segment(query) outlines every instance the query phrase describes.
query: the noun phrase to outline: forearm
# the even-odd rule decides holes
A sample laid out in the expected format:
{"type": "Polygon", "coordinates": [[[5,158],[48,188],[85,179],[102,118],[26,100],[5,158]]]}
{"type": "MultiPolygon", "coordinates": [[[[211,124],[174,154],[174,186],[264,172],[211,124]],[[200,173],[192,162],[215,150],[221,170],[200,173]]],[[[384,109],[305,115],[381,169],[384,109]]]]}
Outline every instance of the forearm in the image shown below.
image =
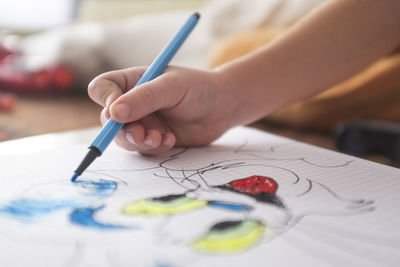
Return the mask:
{"type": "Polygon", "coordinates": [[[226,78],[230,87],[243,103],[246,111],[239,110],[236,119],[238,124],[245,123],[259,118],[285,105],[314,95],[355,74],[376,60],[392,51],[400,42],[400,1],[394,0],[337,0],[322,6],[289,30],[286,34],[257,52],[222,66],[218,69],[226,78]]]}

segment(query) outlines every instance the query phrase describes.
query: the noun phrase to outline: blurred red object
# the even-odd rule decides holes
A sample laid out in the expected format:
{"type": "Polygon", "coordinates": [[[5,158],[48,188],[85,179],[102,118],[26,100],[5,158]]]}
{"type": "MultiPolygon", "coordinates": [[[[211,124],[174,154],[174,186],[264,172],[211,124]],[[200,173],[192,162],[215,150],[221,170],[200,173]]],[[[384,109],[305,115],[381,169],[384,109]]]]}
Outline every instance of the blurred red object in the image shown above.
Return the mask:
{"type": "Polygon", "coordinates": [[[0,43],[0,64],[2,63],[3,59],[4,59],[9,55],[13,54],[13,52],[2,45],[0,43]]]}
{"type": "Polygon", "coordinates": [[[0,93],[0,110],[2,110],[11,111],[15,106],[16,99],[15,98],[13,95],[9,94],[0,93]]]}
{"type": "Polygon", "coordinates": [[[29,93],[44,92],[48,93],[57,92],[64,92],[71,89],[74,79],[72,71],[66,67],[61,65],[54,65],[35,71],[29,71],[25,69],[18,64],[18,54],[7,49],[0,44],[0,90],[21,93],[29,93]]]}
{"type": "Polygon", "coordinates": [[[30,72],[24,71],[7,64],[8,65],[0,65],[0,90],[10,91],[14,92],[23,93],[46,92],[64,92],[71,89],[73,82],[73,73],[68,69],[59,65],[53,66],[34,72],[30,72]]]}

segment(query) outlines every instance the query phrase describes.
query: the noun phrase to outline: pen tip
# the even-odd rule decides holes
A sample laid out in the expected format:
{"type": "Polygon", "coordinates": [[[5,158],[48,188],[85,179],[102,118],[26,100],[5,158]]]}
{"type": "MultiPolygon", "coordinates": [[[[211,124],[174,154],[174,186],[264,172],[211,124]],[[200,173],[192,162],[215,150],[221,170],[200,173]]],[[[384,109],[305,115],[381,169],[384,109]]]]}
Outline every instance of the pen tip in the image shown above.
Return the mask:
{"type": "Polygon", "coordinates": [[[197,17],[199,20],[200,16],[200,13],[199,12],[195,12],[193,15],[197,17]]]}
{"type": "Polygon", "coordinates": [[[76,182],[74,181],[78,178],[79,174],[75,172],[71,179],[71,182],[76,182]]]}

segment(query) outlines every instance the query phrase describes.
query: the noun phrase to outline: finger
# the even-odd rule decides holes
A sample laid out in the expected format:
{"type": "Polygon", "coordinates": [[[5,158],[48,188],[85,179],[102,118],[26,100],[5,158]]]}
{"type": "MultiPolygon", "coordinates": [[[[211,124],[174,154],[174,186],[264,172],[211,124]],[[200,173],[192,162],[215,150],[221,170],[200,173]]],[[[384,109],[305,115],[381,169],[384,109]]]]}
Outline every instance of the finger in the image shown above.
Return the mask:
{"type": "Polygon", "coordinates": [[[159,131],[154,129],[149,129],[151,130],[143,131],[143,138],[140,139],[136,137],[136,141],[133,132],[126,132],[126,130],[120,132],[116,141],[118,145],[128,150],[135,151],[146,151],[155,149],[161,144],[162,140],[162,135],[159,131]]]}
{"type": "Polygon", "coordinates": [[[103,126],[110,118],[110,116],[108,110],[108,109],[105,108],[101,111],[100,116],[100,121],[103,126]]]}
{"type": "Polygon", "coordinates": [[[139,146],[144,143],[145,136],[146,134],[143,126],[139,123],[135,122],[135,123],[126,124],[122,129],[117,135],[115,139],[115,140],[117,144],[125,149],[132,151],[136,151],[138,147],[139,146]]]}
{"type": "Polygon", "coordinates": [[[146,134],[144,126],[141,123],[136,122],[129,124],[127,128],[126,126],[124,129],[124,138],[130,143],[136,146],[136,147],[142,145],[144,142],[146,134]]]}
{"type": "Polygon", "coordinates": [[[137,150],[138,152],[144,155],[154,155],[163,153],[167,151],[168,151],[174,147],[176,140],[175,136],[171,133],[170,132],[162,134],[162,138],[160,144],[155,148],[144,147],[142,146],[138,147],[137,150]]]}
{"type": "Polygon", "coordinates": [[[130,150],[136,150],[146,152],[144,151],[153,150],[160,146],[163,142],[163,137],[166,132],[168,132],[168,128],[164,124],[162,120],[161,120],[155,112],[145,117],[138,122],[130,123],[123,128],[125,133],[118,136],[118,138],[122,138],[126,140],[120,140],[119,144],[126,148],[130,150]],[[126,145],[127,140],[131,144],[126,145]]]}
{"type": "Polygon", "coordinates": [[[134,122],[125,125],[122,129],[117,135],[115,140],[117,144],[125,149],[132,151],[137,151],[144,155],[153,155],[163,153],[169,150],[174,146],[176,142],[176,138],[173,134],[169,132],[163,133],[154,129],[149,130],[146,132],[145,128],[142,123],[134,122]]]}
{"type": "Polygon", "coordinates": [[[140,146],[142,146],[144,150],[156,148],[158,146],[159,146],[162,141],[161,135],[167,132],[168,131],[168,127],[164,124],[162,120],[158,115],[157,113],[153,113],[143,118],[139,121],[141,125],[143,125],[144,128],[146,132],[146,135],[144,140],[142,144],[141,142],[139,148],[140,151],[140,146]],[[155,132],[152,130],[157,130],[157,134],[155,136],[155,132]]]}
{"type": "Polygon", "coordinates": [[[145,83],[131,90],[116,100],[110,107],[110,113],[112,118],[121,123],[138,120],[160,109],[172,107],[178,104],[185,95],[185,85],[179,84],[174,76],[163,75],[150,82],[145,83]]]}
{"type": "Polygon", "coordinates": [[[133,88],[145,71],[146,67],[137,67],[121,70],[108,72],[100,75],[93,79],[88,86],[88,93],[91,99],[100,105],[106,107],[113,102],[120,96],[125,92],[133,88]]]}

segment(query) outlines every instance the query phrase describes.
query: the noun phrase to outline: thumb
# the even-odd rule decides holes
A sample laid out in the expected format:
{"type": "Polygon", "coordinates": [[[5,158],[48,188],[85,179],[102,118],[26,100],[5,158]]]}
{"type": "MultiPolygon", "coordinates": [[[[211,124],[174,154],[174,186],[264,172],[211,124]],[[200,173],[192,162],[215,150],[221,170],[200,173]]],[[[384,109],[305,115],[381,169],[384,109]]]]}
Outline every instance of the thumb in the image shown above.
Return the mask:
{"type": "Polygon", "coordinates": [[[122,123],[136,121],[152,113],[165,108],[170,108],[178,104],[185,95],[184,87],[180,85],[178,81],[171,75],[164,74],[153,80],[132,89],[120,97],[111,105],[110,110],[111,117],[115,120],[122,123]]]}

